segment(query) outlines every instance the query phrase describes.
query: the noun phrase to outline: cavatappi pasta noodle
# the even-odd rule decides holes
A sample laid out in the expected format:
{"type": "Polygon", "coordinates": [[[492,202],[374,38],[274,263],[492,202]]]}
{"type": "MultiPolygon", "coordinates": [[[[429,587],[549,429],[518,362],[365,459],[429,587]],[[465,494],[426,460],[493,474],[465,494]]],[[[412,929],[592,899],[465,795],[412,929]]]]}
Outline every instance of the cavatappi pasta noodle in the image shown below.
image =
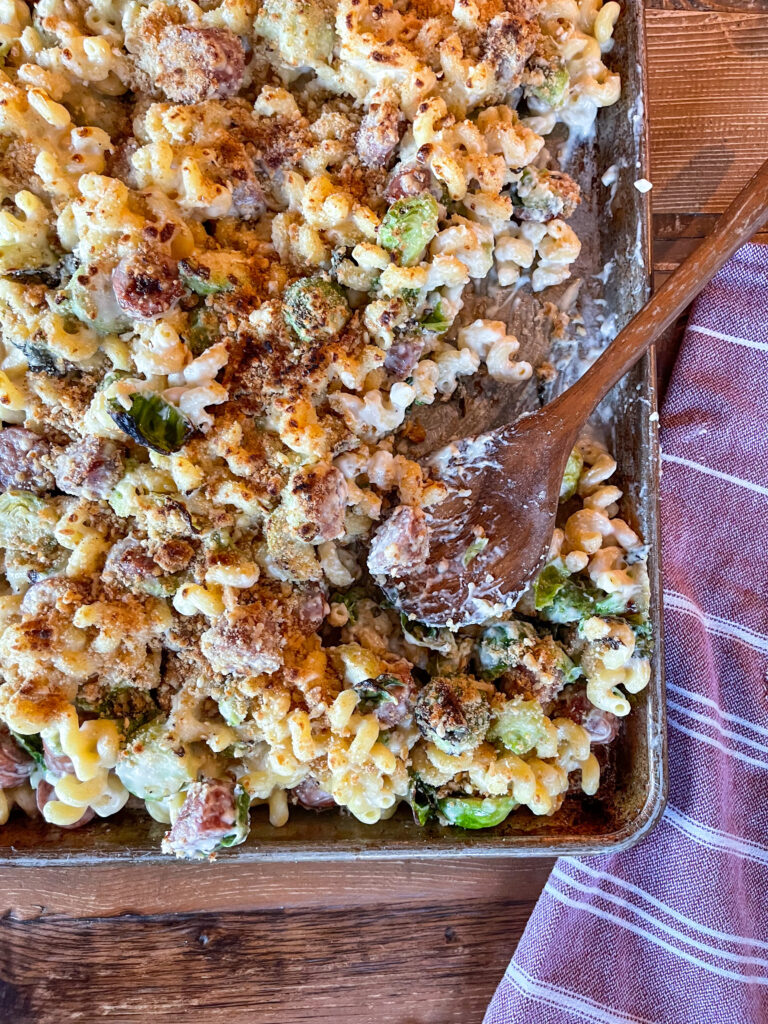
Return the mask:
{"type": "Polygon", "coordinates": [[[376,565],[414,550],[424,510],[445,498],[446,485],[396,449],[395,438],[415,405],[449,400],[461,378],[480,373],[515,386],[534,372],[524,348],[501,321],[461,316],[467,289],[481,281],[542,291],[567,280],[581,244],[567,221],[580,199],[577,184],[552,166],[546,138],[559,122],[579,134],[619,95],[620,82],[604,62],[619,9],[614,0],[427,0],[372,3],[367,0],[151,0],[0,0],[0,825],[16,808],[65,829],[138,802],[169,828],[162,847],[179,856],[206,856],[246,839],[251,806],[265,805],[274,827],[286,823],[291,807],[341,808],[372,825],[409,802],[418,819],[476,828],[497,823],[518,806],[552,815],[571,787],[593,795],[599,786],[599,754],[648,678],[647,582],[641,540],[620,517],[613,458],[601,445],[586,441],[572,455],[550,560],[513,615],[456,633],[401,620],[370,579],[376,565]]]}

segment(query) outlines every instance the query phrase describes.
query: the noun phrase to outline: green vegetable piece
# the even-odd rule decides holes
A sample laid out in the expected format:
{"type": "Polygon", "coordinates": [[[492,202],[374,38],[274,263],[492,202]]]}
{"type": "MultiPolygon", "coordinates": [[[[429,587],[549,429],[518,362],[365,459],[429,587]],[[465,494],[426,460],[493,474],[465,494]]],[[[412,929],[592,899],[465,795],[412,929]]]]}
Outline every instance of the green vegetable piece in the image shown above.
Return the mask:
{"type": "Polygon", "coordinates": [[[99,717],[114,720],[127,737],[148,722],[152,721],[158,716],[159,708],[151,694],[128,685],[103,688],[97,699],[90,701],[81,696],[77,697],[75,703],[78,708],[99,717]]]}
{"type": "Polygon", "coordinates": [[[218,261],[211,259],[206,263],[190,259],[183,259],[178,263],[179,275],[184,285],[196,294],[202,296],[207,296],[233,290],[234,285],[232,281],[224,269],[209,265],[218,261]]]}
{"type": "Polygon", "coordinates": [[[547,719],[538,700],[525,700],[521,698],[512,698],[496,709],[487,736],[488,741],[500,744],[519,757],[537,747],[544,737],[544,730],[547,719]]]}
{"type": "Polygon", "coordinates": [[[525,219],[544,222],[557,217],[569,217],[578,203],[580,194],[578,186],[567,174],[533,167],[526,167],[522,172],[516,185],[511,188],[510,195],[513,203],[517,208],[517,215],[525,219]]]}
{"type": "Polygon", "coordinates": [[[534,583],[534,601],[536,610],[540,611],[552,605],[557,595],[563,587],[570,579],[570,573],[562,559],[557,559],[546,566],[538,575],[534,583]]]}
{"type": "Polygon", "coordinates": [[[239,783],[235,788],[236,821],[231,833],[221,839],[219,843],[219,847],[228,848],[242,844],[247,838],[250,828],[250,795],[239,783]]]}
{"type": "Polygon", "coordinates": [[[485,630],[477,645],[477,657],[483,678],[492,680],[501,675],[510,668],[518,664],[526,650],[532,649],[538,641],[538,636],[534,627],[528,623],[516,620],[491,625],[485,630]]]}
{"type": "Polygon", "coordinates": [[[451,326],[452,321],[444,311],[441,301],[438,301],[434,308],[428,311],[420,322],[420,327],[425,331],[436,333],[444,333],[451,326]]]}
{"type": "Polygon", "coordinates": [[[195,780],[200,762],[182,743],[173,743],[167,732],[167,721],[161,716],[148,723],[135,732],[127,746],[119,754],[115,771],[128,791],[141,799],[159,800],[175,794],[195,780]]]}
{"type": "Polygon", "coordinates": [[[218,318],[211,310],[201,307],[191,313],[186,339],[187,346],[196,358],[209,348],[220,340],[220,326],[218,318]]]}
{"type": "Polygon", "coordinates": [[[477,680],[468,675],[434,677],[420,690],[414,709],[414,717],[423,737],[448,754],[457,755],[474,750],[484,739],[490,723],[491,715],[486,691],[480,688],[477,680]]]}
{"type": "Polygon", "coordinates": [[[43,751],[42,739],[39,734],[22,735],[12,730],[9,730],[16,743],[28,754],[32,757],[35,762],[39,767],[44,768],[45,766],[43,751]]]}
{"type": "Polygon", "coordinates": [[[326,8],[316,0],[265,0],[255,22],[255,31],[274,45],[285,63],[292,67],[304,67],[330,63],[334,47],[335,34],[332,20],[326,8]]]}
{"type": "Polygon", "coordinates": [[[552,623],[565,624],[576,622],[595,614],[606,614],[613,615],[625,613],[628,608],[628,598],[617,592],[609,594],[582,580],[572,578],[561,559],[557,559],[544,568],[534,582],[534,603],[542,618],[552,623]]]}
{"type": "Polygon", "coordinates": [[[112,285],[111,272],[95,263],[81,265],[72,276],[63,291],[64,301],[61,308],[68,308],[75,317],[101,335],[107,335],[124,331],[130,327],[131,321],[118,305],[112,285]]]}
{"type": "Polygon", "coordinates": [[[580,476],[583,466],[583,457],[581,453],[578,449],[574,448],[571,452],[565,470],[560,492],[560,501],[563,502],[572,497],[576,492],[580,476]]]}
{"type": "Polygon", "coordinates": [[[654,651],[655,645],[655,639],[653,633],[653,627],[650,620],[641,615],[633,615],[628,617],[629,623],[633,630],[635,637],[635,656],[640,657],[650,657],[654,651]]]}
{"type": "Polygon", "coordinates": [[[293,282],[284,293],[283,317],[288,327],[306,344],[334,338],[343,328],[352,315],[344,293],[338,285],[321,277],[306,277],[293,282]]]}
{"type": "Polygon", "coordinates": [[[449,824],[468,829],[476,829],[493,827],[505,820],[511,812],[519,806],[512,796],[500,796],[498,797],[449,797],[438,799],[437,804],[440,815],[449,824]]]}
{"type": "Polygon", "coordinates": [[[436,807],[435,789],[422,781],[418,776],[414,776],[410,782],[408,800],[412,809],[415,819],[419,825],[424,826],[428,820],[435,815],[436,807]]]}
{"type": "Polygon", "coordinates": [[[477,537],[466,549],[462,557],[463,565],[466,567],[484,550],[488,542],[488,537],[477,537]]]}
{"type": "Polygon", "coordinates": [[[402,632],[405,639],[413,645],[430,649],[444,655],[449,655],[455,650],[456,642],[452,633],[446,627],[439,627],[429,626],[410,619],[405,613],[401,613],[400,618],[402,632]]]}
{"type": "Polygon", "coordinates": [[[131,407],[127,410],[114,398],[109,404],[110,415],[119,428],[140,444],[162,454],[168,454],[180,450],[193,431],[193,426],[182,413],[157,394],[136,392],[130,395],[131,407]]]}
{"type": "Polygon", "coordinates": [[[387,210],[378,231],[379,243],[392,254],[400,265],[408,267],[418,263],[427,245],[437,232],[439,213],[437,201],[428,192],[421,195],[399,199],[387,210]]]}
{"type": "Polygon", "coordinates": [[[38,553],[41,548],[46,552],[56,551],[56,543],[52,534],[60,516],[52,502],[44,500],[29,492],[17,490],[8,490],[0,495],[0,546],[38,553]]]}
{"type": "Polygon", "coordinates": [[[366,712],[387,703],[397,703],[399,698],[392,691],[403,687],[403,681],[398,677],[387,674],[383,674],[373,679],[368,679],[353,683],[353,688],[357,693],[360,699],[360,704],[366,712]]]}
{"type": "Polygon", "coordinates": [[[565,101],[570,80],[569,74],[566,68],[560,63],[552,63],[541,69],[543,80],[539,84],[527,87],[526,92],[551,108],[556,109],[562,106],[565,101]]]}
{"type": "Polygon", "coordinates": [[[363,590],[358,587],[354,587],[343,593],[335,592],[330,596],[330,604],[342,604],[346,607],[349,618],[349,622],[352,624],[356,623],[358,616],[358,603],[365,595],[363,590]]]}

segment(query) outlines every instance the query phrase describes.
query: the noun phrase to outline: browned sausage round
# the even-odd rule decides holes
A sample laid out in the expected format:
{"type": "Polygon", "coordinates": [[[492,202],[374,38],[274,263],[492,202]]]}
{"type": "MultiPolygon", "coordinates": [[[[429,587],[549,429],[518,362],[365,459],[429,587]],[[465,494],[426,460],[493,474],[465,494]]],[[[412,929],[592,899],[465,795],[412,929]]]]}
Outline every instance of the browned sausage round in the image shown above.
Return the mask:
{"type": "MultiPolygon", "coordinates": [[[[54,787],[44,780],[40,780],[36,790],[36,802],[38,808],[42,815],[45,806],[51,799],[55,799],[54,787]]],[[[82,827],[91,821],[95,817],[95,811],[88,806],[79,820],[70,825],[60,825],[55,827],[67,829],[74,829],[82,827]]]]}
{"type": "Polygon", "coordinates": [[[0,724],[0,789],[11,788],[20,784],[30,777],[35,763],[31,756],[24,750],[18,744],[5,726],[0,724]]]}
{"type": "Polygon", "coordinates": [[[75,772],[74,765],[70,757],[62,752],[57,752],[52,749],[44,739],[43,741],[43,756],[46,767],[51,771],[59,775],[69,774],[74,776],[75,772]]]}
{"type": "Polygon", "coordinates": [[[183,294],[184,289],[178,274],[177,263],[159,250],[148,247],[137,251],[121,260],[113,272],[112,284],[118,304],[123,311],[138,320],[151,320],[171,309],[183,294]]]}
{"type": "Polygon", "coordinates": [[[18,489],[40,494],[53,490],[55,483],[53,475],[43,462],[50,454],[51,446],[48,440],[23,427],[7,427],[0,432],[0,486],[6,489],[18,489]]]}
{"type": "Polygon", "coordinates": [[[311,776],[307,776],[301,783],[290,791],[293,802],[308,810],[323,811],[335,808],[337,804],[333,797],[321,788],[320,784],[311,776]]]}
{"type": "Polygon", "coordinates": [[[245,66],[245,56],[241,40],[228,29],[178,25],[166,27],[158,43],[158,61],[159,65],[158,84],[172,102],[193,103],[236,95],[242,85],[245,66]]]}
{"type": "Polygon", "coordinates": [[[400,168],[394,172],[387,186],[385,194],[388,201],[393,202],[399,199],[419,195],[428,190],[430,182],[430,172],[425,168],[412,164],[400,168]]]}
{"type": "Polygon", "coordinates": [[[106,498],[123,474],[123,457],[115,443],[109,440],[87,435],[82,441],[68,446],[61,455],[57,456],[55,467],[55,477],[58,488],[65,493],[95,500],[106,498]]]}

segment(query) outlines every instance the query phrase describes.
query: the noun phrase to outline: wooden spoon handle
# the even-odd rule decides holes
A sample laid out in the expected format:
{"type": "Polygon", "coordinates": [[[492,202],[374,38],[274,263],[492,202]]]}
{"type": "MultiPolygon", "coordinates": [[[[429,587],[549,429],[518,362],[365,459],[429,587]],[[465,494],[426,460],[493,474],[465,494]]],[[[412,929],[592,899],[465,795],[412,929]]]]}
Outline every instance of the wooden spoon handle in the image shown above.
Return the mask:
{"type": "Polygon", "coordinates": [[[646,305],[620,333],[592,366],[572,387],[552,401],[546,409],[560,422],[576,429],[586,420],[597,404],[698,294],[734,252],[768,221],[768,159],[739,193],[719,219],[713,231],[656,292],[646,305]]]}

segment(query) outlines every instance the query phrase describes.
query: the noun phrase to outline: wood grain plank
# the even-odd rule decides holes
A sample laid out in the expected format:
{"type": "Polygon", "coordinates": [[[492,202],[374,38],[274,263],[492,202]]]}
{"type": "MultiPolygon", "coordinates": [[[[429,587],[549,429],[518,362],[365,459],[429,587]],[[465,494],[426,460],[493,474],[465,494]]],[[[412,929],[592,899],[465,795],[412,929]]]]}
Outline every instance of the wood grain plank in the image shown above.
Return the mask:
{"type": "Polygon", "coordinates": [[[351,915],[344,909],[316,909],[81,921],[50,919],[23,923],[8,918],[0,922],[0,1019],[6,1024],[57,1024],[104,1019],[133,1024],[176,1024],[180,1020],[210,1024],[339,1024],[478,1024],[524,927],[530,907],[529,901],[487,899],[485,892],[478,899],[412,906],[362,909],[351,915]]]}
{"type": "Polygon", "coordinates": [[[647,10],[646,18],[647,29],[651,160],[654,210],[658,213],[720,212],[759,165],[768,150],[768,8],[763,0],[760,10],[734,12],[647,10]]]}
{"type": "Polygon", "coordinates": [[[468,900],[481,893],[484,899],[508,899],[511,895],[532,905],[544,884],[554,860],[533,858],[526,860],[479,861],[475,860],[374,862],[229,864],[223,859],[216,863],[133,865],[119,864],[94,867],[6,868],[0,871],[0,915],[19,920],[67,914],[76,918],[105,917],[133,914],[159,915],[165,913],[214,912],[322,907],[386,907],[395,895],[398,903],[468,900]]]}

